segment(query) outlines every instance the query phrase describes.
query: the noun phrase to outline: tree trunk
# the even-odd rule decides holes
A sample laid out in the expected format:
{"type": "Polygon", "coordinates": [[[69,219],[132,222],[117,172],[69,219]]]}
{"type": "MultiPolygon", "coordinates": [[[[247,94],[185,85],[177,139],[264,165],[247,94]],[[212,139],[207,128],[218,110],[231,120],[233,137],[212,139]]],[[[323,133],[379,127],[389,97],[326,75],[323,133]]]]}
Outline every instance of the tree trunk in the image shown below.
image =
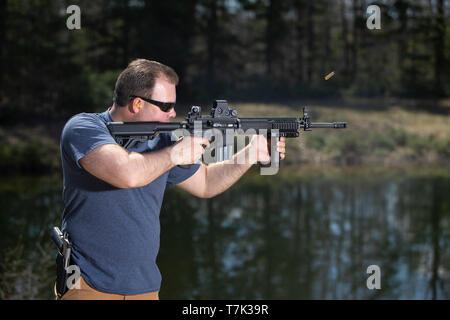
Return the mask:
{"type": "Polygon", "coordinates": [[[435,58],[434,63],[434,87],[438,95],[443,95],[443,90],[441,76],[441,71],[444,67],[445,61],[444,53],[445,43],[445,30],[444,7],[444,0],[438,0],[436,4],[437,8],[436,27],[436,35],[434,49],[434,54],[435,58]]]}
{"type": "Polygon", "coordinates": [[[213,0],[210,2],[209,11],[208,23],[207,34],[207,77],[208,81],[207,82],[210,89],[215,88],[215,59],[217,36],[218,27],[217,20],[217,12],[218,8],[217,4],[217,0],[213,0]]]}
{"type": "Polygon", "coordinates": [[[304,80],[304,67],[305,63],[304,58],[304,51],[305,39],[304,35],[305,31],[304,20],[305,16],[304,9],[305,3],[301,0],[295,1],[297,19],[296,24],[297,41],[296,58],[296,67],[297,83],[303,84],[304,80]]]}
{"type": "Polygon", "coordinates": [[[276,9],[276,2],[279,0],[269,0],[269,5],[267,8],[267,18],[266,41],[266,73],[268,78],[272,77],[273,66],[273,62],[275,53],[275,38],[276,40],[275,27],[277,18],[276,17],[277,14],[276,9]]]}
{"type": "Polygon", "coordinates": [[[346,15],[346,9],[345,0],[341,0],[340,5],[341,22],[342,26],[341,25],[342,31],[341,37],[343,44],[343,53],[344,69],[343,74],[345,81],[346,79],[347,81],[350,70],[350,45],[348,39],[348,27],[346,15]]]}
{"type": "Polygon", "coordinates": [[[361,14],[360,9],[359,0],[353,0],[352,10],[353,12],[353,41],[351,49],[352,68],[351,69],[351,81],[353,82],[355,79],[356,75],[358,71],[358,55],[359,37],[359,33],[361,14]]]}
{"type": "Polygon", "coordinates": [[[2,93],[4,89],[3,86],[4,86],[5,62],[5,56],[6,58],[5,50],[6,42],[5,44],[6,38],[6,28],[7,6],[7,0],[0,0],[0,93],[2,93]]]}
{"type": "Polygon", "coordinates": [[[311,2],[308,2],[307,15],[307,48],[308,52],[307,57],[307,80],[310,84],[311,82],[313,77],[314,51],[314,23],[313,19],[314,9],[314,2],[309,1],[311,2]]]}
{"type": "Polygon", "coordinates": [[[407,50],[408,44],[407,40],[408,24],[407,9],[408,11],[408,3],[403,0],[397,0],[394,5],[398,14],[399,25],[398,34],[398,63],[400,71],[401,77],[401,82],[406,83],[405,81],[408,76],[406,72],[405,62],[407,58],[407,50]]]}
{"type": "Polygon", "coordinates": [[[122,60],[121,64],[124,66],[127,66],[129,61],[129,49],[130,45],[129,40],[130,24],[132,19],[130,16],[129,0],[122,0],[123,14],[122,40],[122,45],[123,51],[122,56],[122,60]]]}
{"type": "Polygon", "coordinates": [[[326,72],[330,72],[329,68],[332,67],[333,63],[332,50],[330,45],[331,41],[331,21],[332,17],[331,8],[330,6],[326,6],[326,8],[324,12],[325,17],[324,28],[324,42],[325,40],[324,47],[324,63],[321,63],[321,75],[323,76],[326,72]]]}

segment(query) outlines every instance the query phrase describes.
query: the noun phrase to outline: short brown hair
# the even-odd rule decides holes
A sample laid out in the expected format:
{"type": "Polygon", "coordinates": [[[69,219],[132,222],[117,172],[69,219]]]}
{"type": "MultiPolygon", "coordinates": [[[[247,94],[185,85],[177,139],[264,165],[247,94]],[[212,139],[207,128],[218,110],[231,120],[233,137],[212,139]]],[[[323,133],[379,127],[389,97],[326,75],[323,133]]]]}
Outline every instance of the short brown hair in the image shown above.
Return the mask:
{"type": "Polygon", "coordinates": [[[116,82],[113,101],[116,106],[121,107],[128,105],[131,100],[131,95],[141,96],[151,98],[156,79],[163,77],[172,84],[177,85],[179,80],[178,76],[172,68],[161,63],[144,59],[137,59],[129,63],[128,67],[120,74],[116,82]]]}

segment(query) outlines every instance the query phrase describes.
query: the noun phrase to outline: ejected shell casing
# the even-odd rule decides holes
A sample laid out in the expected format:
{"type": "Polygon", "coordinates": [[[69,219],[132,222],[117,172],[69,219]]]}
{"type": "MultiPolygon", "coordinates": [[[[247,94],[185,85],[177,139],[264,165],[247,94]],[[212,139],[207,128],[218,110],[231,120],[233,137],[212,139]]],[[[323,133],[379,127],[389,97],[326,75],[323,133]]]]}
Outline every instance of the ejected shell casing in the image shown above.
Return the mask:
{"type": "Polygon", "coordinates": [[[335,73],[333,70],[332,72],[325,76],[325,80],[328,80],[335,75],[335,73]]]}

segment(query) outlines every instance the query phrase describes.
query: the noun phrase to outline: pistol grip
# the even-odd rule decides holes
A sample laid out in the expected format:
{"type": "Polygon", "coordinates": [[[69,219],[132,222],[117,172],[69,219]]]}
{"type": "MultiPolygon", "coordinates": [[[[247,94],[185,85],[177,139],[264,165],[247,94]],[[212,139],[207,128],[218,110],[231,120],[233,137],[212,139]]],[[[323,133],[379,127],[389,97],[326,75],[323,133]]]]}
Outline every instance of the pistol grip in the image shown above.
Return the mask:
{"type": "Polygon", "coordinates": [[[271,158],[269,163],[260,163],[261,168],[262,167],[267,167],[280,168],[281,161],[280,154],[277,149],[277,144],[280,139],[279,133],[271,131],[271,135],[268,139],[268,145],[269,153],[271,158]]]}

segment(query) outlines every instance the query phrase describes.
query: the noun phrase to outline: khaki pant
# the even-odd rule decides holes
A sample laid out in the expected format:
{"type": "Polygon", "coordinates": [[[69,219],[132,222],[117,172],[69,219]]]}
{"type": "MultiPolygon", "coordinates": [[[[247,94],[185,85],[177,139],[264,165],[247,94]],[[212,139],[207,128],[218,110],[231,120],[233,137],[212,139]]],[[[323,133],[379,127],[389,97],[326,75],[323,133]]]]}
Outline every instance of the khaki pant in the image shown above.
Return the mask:
{"type": "Polygon", "coordinates": [[[159,291],[152,292],[143,294],[133,295],[127,295],[113,294],[101,292],[94,289],[88,285],[82,277],[80,279],[80,289],[71,289],[62,296],[61,300],[159,300],[159,291]]]}

